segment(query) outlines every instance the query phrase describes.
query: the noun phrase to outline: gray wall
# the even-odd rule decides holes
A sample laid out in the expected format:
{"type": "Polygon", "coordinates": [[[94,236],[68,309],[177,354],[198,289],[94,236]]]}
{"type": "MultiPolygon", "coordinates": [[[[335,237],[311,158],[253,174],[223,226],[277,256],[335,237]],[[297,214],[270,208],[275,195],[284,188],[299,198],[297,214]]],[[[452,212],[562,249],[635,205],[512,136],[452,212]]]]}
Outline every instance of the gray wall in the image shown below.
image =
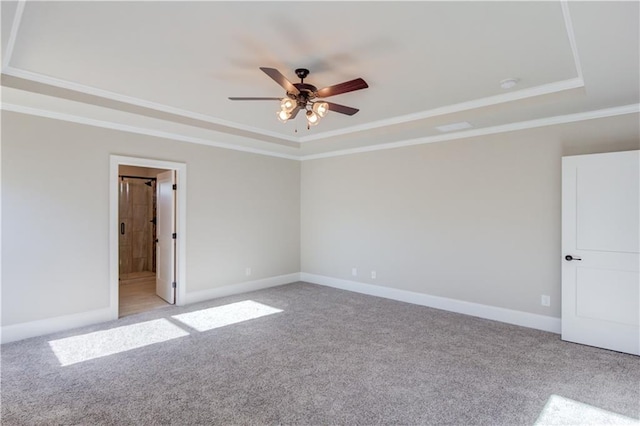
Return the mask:
{"type": "Polygon", "coordinates": [[[639,149],[638,114],[630,115],[469,139],[306,161],[302,165],[302,272],[361,282],[555,317],[560,317],[561,156],[568,155],[639,149]],[[551,295],[551,308],[540,306],[541,294],[551,295]],[[358,267],[358,277],[351,276],[352,267],[358,267]],[[370,270],[376,270],[377,279],[371,279],[370,270]]]}
{"type": "Polygon", "coordinates": [[[2,326],[107,308],[109,300],[109,154],[116,154],[187,163],[188,174],[187,293],[300,271],[556,317],[560,316],[560,163],[563,155],[639,149],[639,118],[637,114],[462,140],[299,162],[97,128],[13,113],[2,112],[2,326]],[[552,308],[540,307],[540,294],[552,295],[552,308]],[[249,279],[243,273],[248,265],[254,273],[249,279]],[[351,267],[359,268],[359,277],[351,277],[351,267]],[[378,272],[376,281],[368,276],[373,268],[378,272]]]}
{"type": "Polygon", "coordinates": [[[187,163],[187,293],[263,278],[300,272],[300,162],[156,138],[35,117],[2,111],[2,326],[107,308],[109,301],[109,155],[114,154],[187,163]],[[252,267],[252,277],[245,277],[245,267],[252,267]]]}

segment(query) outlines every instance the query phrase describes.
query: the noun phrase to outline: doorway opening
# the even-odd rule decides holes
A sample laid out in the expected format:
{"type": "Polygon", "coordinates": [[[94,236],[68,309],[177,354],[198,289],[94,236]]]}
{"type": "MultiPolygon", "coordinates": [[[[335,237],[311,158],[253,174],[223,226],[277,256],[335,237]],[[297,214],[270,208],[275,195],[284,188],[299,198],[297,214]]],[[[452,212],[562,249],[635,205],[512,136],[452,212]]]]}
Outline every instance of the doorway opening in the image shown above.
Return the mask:
{"type": "Polygon", "coordinates": [[[185,268],[185,258],[186,192],[186,164],[111,155],[110,212],[110,312],[114,319],[174,304],[179,305],[184,304],[185,268]]]}
{"type": "Polygon", "coordinates": [[[130,315],[161,307],[167,306],[170,302],[165,300],[156,293],[157,254],[156,249],[157,205],[157,175],[168,170],[123,165],[119,167],[119,258],[119,317],[130,315]]]}

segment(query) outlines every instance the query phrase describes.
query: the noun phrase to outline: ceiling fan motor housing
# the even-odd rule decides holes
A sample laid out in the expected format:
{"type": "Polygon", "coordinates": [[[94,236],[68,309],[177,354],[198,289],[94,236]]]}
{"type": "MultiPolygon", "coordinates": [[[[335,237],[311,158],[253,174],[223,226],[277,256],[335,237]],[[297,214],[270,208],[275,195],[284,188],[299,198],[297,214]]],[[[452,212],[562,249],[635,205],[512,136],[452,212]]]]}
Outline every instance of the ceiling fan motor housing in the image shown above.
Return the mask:
{"type": "Polygon", "coordinates": [[[317,88],[312,85],[304,83],[292,83],[298,89],[299,93],[296,95],[291,93],[287,93],[288,97],[297,100],[298,104],[302,106],[306,105],[308,101],[316,97],[317,88]]]}

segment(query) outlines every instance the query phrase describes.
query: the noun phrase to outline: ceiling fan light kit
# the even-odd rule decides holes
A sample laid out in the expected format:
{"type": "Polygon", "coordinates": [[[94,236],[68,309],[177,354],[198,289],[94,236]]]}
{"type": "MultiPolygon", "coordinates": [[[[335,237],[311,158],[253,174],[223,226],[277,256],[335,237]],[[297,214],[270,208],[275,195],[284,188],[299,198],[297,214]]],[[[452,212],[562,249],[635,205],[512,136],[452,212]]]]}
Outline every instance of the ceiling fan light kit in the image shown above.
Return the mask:
{"type": "Polygon", "coordinates": [[[324,102],[314,102],[313,105],[313,110],[318,116],[322,118],[325,117],[329,110],[329,106],[328,103],[324,102]]]}
{"type": "Polygon", "coordinates": [[[291,116],[290,112],[287,111],[282,109],[283,110],[281,110],[277,112],[277,116],[278,120],[284,123],[286,123],[290,117],[291,116]]]}
{"type": "Polygon", "coordinates": [[[319,123],[320,117],[316,113],[311,110],[306,110],[306,114],[308,125],[313,126],[317,125],[319,123]]]}
{"type": "Polygon", "coordinates": [[[281,104],[281,110],[285,111],[289,113],[295,108],[297,104],[294,99],[288,98],[283,98],[281,104]]]}
{"type": "Polygon", "coordinates": [[[286,90],[286,97],[281,98],[253,97],[229,97],[230,100],[280,100],[280,109],[276,114],[279,121],[285,123],[290,119],[295,118],[300,110],[304,110],[307,121],[307,128],[317,125],[321,118],[325,117],[329,111],[332,111],[347,115],[353,115],[359,111],[358,109],[342,105],[314,99],[332,96],[363,89],[369,87],[362,77],[318,90],[315,86],[303,82],[309,73],[309,69],[299,68],[294,71],[300,79],[300,83],[292,83],[276,69],[272,68],[261,67],[259,68],[286,90]]]}

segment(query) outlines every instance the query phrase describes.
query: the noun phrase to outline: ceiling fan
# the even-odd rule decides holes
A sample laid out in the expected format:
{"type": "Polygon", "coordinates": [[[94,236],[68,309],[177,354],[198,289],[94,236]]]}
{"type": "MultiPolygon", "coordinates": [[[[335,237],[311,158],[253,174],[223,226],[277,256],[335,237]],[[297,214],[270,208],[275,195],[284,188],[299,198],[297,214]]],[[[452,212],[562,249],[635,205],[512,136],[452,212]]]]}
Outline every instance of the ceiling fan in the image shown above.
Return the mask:
{"type": "Polygon", "coordinates": [[[284,98],[272,97],[229,97],[230,100],[280,100],[280,109],[277,113],[278,119],[283,123],[296,117],[300,110],[305,110],[308,126],[315,126],[328,112],[332,111],[351,116],[357,113],[360,109],[324,101],[316,98],[324,98],[367,88],[368,84],[361,78],[354,79],[318,90],[315,86],[303,82],[309,73],[309,69],[299,68],[294,71],[300,79],[300,83],[292,83],[281,73],[276,68],[260,67],[261,70],[287,91],[284,98]]]}

